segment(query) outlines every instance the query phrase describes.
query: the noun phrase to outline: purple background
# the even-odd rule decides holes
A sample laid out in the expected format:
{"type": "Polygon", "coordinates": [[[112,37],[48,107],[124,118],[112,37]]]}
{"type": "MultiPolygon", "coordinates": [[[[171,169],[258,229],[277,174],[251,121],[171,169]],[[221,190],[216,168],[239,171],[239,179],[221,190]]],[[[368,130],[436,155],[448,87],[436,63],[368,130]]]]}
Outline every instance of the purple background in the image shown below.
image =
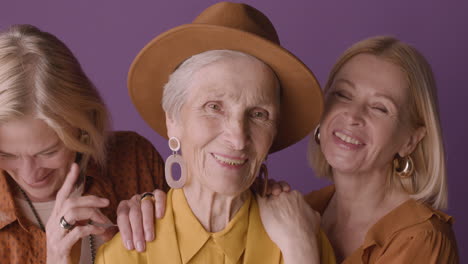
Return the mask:
{"type": "MultiPolygon", "coordinates": [[[[468,180],[466,176],[468,142],[461,139],[468,133],[468,121],[466,108],[468,77],[468,30],[468,1],[409,1],[405,0],[383,1],[326,1],[296,0],[288,1],[245,1],[264,12],[275,25],[283,45],[304,61],[314,72],[323,86],[328,72],[339,55],[354,42],[373,35],[391,34],[417,47],[427,58],[432,65],[437,79],[445,144],[447,151],[449,182],[449,213],[456,218],[455,229],[462,261],[468,259],[468,253],[464,252],[468,244],[468,214],[466,208],[468,180]]],[[[86,72],[98,87],[112,113],[114,130],[135,130],[150,139],[164,158],[169,154],[166,141],[151,130],[141,119],[132,105],[127,94],[126,79],[129,66],[138,51],[151,39],[169,28],[191,22],[203,9],[216,2],[211,0],[183,1],[109,1],[39,1],[3,0],[0,7],[0,25],[2,29],[11,24],[28,23],[35,25],[58,36],[73,50],[86,72]]],[[[306,139],[297,144],[269,157],[268,163],[270,174],[273,178],[286,180],[294,187],[305,193],[326,185],[327,181],[316,179],[306,160],[306,139]]]]}

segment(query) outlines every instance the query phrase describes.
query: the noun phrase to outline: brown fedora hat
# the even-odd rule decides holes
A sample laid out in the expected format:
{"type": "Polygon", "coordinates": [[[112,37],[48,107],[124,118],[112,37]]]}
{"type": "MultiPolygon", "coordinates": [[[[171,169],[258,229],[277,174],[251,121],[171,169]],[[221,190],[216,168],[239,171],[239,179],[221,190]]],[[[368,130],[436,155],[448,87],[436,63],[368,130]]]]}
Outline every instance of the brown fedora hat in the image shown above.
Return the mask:
{"type": "Polygon", "coordinates": [[[275,152],[291,145],[302,139],[318,124],[323,108],[323,99],[320,87],[313,73],[296,57],[281,46],[275,29],[269,19],[262,13],[253,7],[243,4],[223,2],[212,5],[205,10],[191,23],[176,27],[161,34],[149,42],[137,55],[130,68],[128,78],[128,85],[129,93],[133,103],[144,120],[160,135],[167,138],[167,130],[165,122],[165,114],[162,108],[161,102],[164,86],[168,81],[170,75],[183,61],[196,54],[211,50],[233,50],[242,52],[252,55],[264,62],[272,68],[280,80],[282,92],[280,114],[280,123],[277,135],[269,152],[275,152]]]}

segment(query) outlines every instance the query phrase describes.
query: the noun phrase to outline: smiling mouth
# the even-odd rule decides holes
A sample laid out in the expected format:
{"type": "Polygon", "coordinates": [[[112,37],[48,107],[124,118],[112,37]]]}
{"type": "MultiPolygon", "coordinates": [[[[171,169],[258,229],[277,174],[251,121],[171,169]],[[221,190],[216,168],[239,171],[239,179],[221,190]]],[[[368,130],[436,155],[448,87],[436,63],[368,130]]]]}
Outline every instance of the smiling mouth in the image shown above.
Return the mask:
{"type": "Polygon", "coordinates": [[[48,181],[49,177],[52,175],[53,171],[50,172],[45,175],[45,176],[38,180],[35,180],[35,181],[31,183],[26,181],[24,181],[25,183],[32,187],[36,187],[41,186],[48,181]]]}
{"type": "Polygon", "coordinates": [[[218,161],[224,164],[232,166],[240,166],[244,165],[247,161],[247,159],[236,159],[230,158],[223,156],[222,156],[212,153],[212,156],[218,161]]]}
{"type": "Polygon", "coordinates": [[[363,145],[363,143],[358,140],[347,135],[343,133],[339,132],[334,132],[334,135],[343,141],[347,143],[352,144],[357,146],[359,145],[363,145]]]}

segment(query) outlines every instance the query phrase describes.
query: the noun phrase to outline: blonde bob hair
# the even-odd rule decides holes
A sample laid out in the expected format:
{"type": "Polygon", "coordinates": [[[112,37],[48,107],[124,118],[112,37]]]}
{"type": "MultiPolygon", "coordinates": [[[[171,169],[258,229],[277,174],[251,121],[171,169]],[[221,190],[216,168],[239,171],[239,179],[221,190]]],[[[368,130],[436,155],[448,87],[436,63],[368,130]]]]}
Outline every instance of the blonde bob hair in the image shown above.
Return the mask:
{"type": "Polygon", "coordinates": [[[42,120],[56,132],[58,136],[67,148],[90,156],[99,164],[103,165],[105,158],[105,144],[108,125],[108,112],[96,88],[84,73],[78,61],[64,43],[50,33],[44,32],[31,25],[13,25],[7,30],[0,32],[0,122],[4,123],[28,115],[42,120]],[[87,143],[80,139],[80,133],[88,135],[87,143]]]}
{"type": "MultiPolygon", "coordinates": [[[[346,63],[355,56],[361,54],[370,54],[390,62],[398,66],[406,76],[409,89],[408,95],[409,100],[408,119],[413,128],[424,126],[426,130],[426,134],[411,155],[414,162],[414,172],[411,177],[404,179],[396,175],[394,171],[390,172],[388,181],[390,189],[400,186],[410,194],[412,198],[423,202],[437,209],[444,209],[447,205],[447,187],[445,157],[437,100],[436,85],[431,67],[425,58],[415,48],[392,37],[384,36],[377,36],[358,42],[345,51],[331,70],[324,92],[327,93],[333,83],[335,76],[346,63]]],[[[320,148],[312,138],[309,144],[309,161],[319,176],[332,178],[332,169],[326,160],[320,148]]]]}

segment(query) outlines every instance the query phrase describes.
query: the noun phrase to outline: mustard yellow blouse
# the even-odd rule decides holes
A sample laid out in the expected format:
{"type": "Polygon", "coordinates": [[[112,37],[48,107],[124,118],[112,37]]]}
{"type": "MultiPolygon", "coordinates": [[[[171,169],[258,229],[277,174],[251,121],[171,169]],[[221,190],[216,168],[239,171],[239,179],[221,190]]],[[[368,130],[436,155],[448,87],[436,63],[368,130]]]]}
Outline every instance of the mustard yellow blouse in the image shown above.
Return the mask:
{"type": "MultiPolygon", "coordinates": [[[[100,247],[96,259],[96,264],[115,263],[164,263],[179,264],[210,263],[233,264],[250,263],[254,264],[261,263],[284,263],[280,250],[270,239],[263,227],[260,217],[257,203],[251,194],[232,220],[224,230],[214,233],[207,232],[193,214],[187,202],[183,191],[179,189],[174,189],[169,191],[167,198],[166,213],[164,217],[155,221],[156,239],[147,244],[146,251],[142,253],[126,250],[122,244],[120,234],[118,234],[109,242],[100,247]]],[[[322,232],[318,240],[321,247],[321,263],[335,263],[332,247],[322,232]]]]}

